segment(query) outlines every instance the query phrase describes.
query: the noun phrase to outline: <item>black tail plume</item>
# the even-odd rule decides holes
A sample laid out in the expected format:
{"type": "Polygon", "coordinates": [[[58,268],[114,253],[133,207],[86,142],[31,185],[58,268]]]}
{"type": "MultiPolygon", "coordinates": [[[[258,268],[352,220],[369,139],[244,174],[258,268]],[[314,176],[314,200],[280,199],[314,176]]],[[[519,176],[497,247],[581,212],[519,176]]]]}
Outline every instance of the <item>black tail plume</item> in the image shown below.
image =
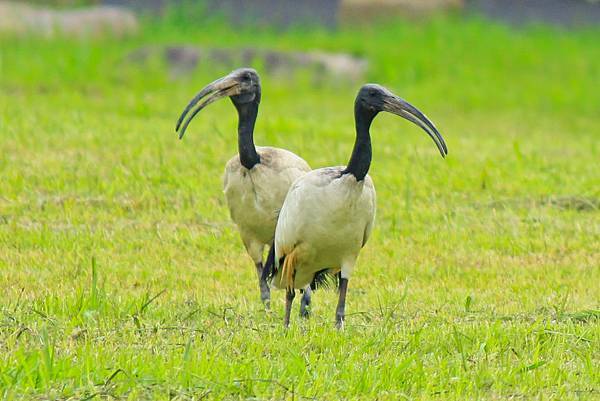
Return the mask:
{"type": "Polygon", "coordinates": [[[326,268],[316,272],[310,285],[311,289],[315,290],[319,288],[333,288],[338,289],[341,277],[341,273],[336,273],[334,269],[330,269],[326,268]]]}
{"type": "Polygon", "coordinates": [[[262,280],[269,282],[274,278],[277,273],[277,268],[275,264],[275,246],[272,242],[263,270],[262,275],[262,280]]]}

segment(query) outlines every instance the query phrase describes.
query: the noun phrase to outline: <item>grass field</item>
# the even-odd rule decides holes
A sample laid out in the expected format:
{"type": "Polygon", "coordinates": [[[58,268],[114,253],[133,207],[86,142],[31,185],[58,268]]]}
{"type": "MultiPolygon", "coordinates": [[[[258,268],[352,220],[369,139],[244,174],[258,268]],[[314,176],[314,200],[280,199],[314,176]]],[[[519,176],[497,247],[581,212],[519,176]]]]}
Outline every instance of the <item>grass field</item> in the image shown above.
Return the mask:
{"type": "MultiPolygon", "coordinates": [[[[199,24],[190,19],[145,26],[138,36],[116,40],[101,38],[85,40],[0,37],[0,397],[4,399],[377,399],[487,399],[600,400],[600,45],[598,28],[565,32],[544,27],[513,29],[482,20],[448,18],[410,24],[402,21],[356,30],[344,27],[335,32],[295,29],[285,33],[247,29],[236,32],[218,23],[199,24]],[[290,330],[282,328],[284,293],[274,292],[273,309],[267,314],[260,304],[254,269],[228,216],[221,190],[222,167],[236,151],[236,114],[229,102],[214,103],[196,118],[183,141],[177,141],[173,126],[184,104],[205,84],[229,71],[209,66],[179,80],[170,80],[165,67],[157,63],[141,66],[123,61],[132,49],[155,43],[193,43],[216,46],[258,46],[282,49],[319,49],[351,52],[371,60],[367,80],[382,83],[429,114],[445,137],[451,154],[443,161],[426,135],[413,125],[389,115],[380,115],[373,125],[374,162],[370,172],[378,190],[378,221],[370,242],[363,251],[349,289],[346,330],[334,330],[335,292],[315,292],[312,319],[301,322],[295,309],[290,330]]],[[[256,142],[291,149],[316,167],[346,163],[354,140],[352,104],[360,82],[332,82],[301,73],[284,76],[262,75],[263,99],[255,136],[256,142]]]]}

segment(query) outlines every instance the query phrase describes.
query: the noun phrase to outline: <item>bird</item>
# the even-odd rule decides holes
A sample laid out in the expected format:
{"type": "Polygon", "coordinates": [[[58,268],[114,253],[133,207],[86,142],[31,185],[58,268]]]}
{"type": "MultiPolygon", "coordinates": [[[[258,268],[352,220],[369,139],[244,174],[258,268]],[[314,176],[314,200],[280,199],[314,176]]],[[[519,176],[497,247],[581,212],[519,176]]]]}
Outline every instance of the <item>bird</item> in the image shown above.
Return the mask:
{"type": "Polygon", "coordinates": [[[422,112],[381,85],[375,84],[365,84],[360,89],[355,99],[354,110],[356,135],[353,150],[347,166],[327,167],[313,170],[297,180],[289,190],[279,214],[275,234],[274,243],[270,249],[264,272],[265,279],[275,287],[286,290],[284,326],[289,327],[290,313],[296,290],[310,285],[313,289],[329,277],[338,283],[339,296],[335,318],[336,327],[341,329],[344,325],[346,297],[348,282],[353,272],[361,248],[365,246],[373,229],[376,212],[376,194],[373,181],[368,174],[372,158],[370,125],[379,112],[389,112],[404,118],[422,128],[433,140],[442,156],[446,156],[448,152],[447,146],[442,136],[434,125],[422,112]]]}
{"type": "MultiPolygon", "coordinates": [[[[175,131],[179,133],[179,139],[182,139],[192,119],[208,105],[223,97],[229,97],[238,112],[238,153],[226,163],[223,181],[223,189],[231,218],[237,227],[246,250],[254,263],[259,282],[261,300],[268,310],[270,303],[270,288],[262,277],[264,249],[272,243],[277,220],[277,214],[282,205],[288,190],[294,181],[311,170],[307,162],[295,154],[285,149],[255,146],[253,136],[255,124],[261,99],[261,88],[260,77],[256,70],[249,68],[239,68],[207,85],[191,100],[178,119],[175,131]]],[[[306,316],[310,302],[310,291],[306,291],[303,296],[303,312],[306,316]]]]}

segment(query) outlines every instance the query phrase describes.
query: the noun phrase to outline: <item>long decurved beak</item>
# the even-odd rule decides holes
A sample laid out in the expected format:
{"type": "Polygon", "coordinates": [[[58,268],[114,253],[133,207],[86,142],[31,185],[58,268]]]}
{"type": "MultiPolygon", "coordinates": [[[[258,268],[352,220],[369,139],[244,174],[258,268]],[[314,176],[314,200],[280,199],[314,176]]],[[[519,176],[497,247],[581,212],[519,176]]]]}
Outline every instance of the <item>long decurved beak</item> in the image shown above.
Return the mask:
{"type": "Polygon", "coordinates": [[[240,94],[240,88],[239,81],[234,77],[228,75],[211,83],[205,87],[192,99],[178,119],[175,131],[179,133],[179,139],[182,139],[188,126],[191,121],[203,108],[221,98],[240,94]],[[193,109],[194,109],[185,122],[183,123],[186,116],[193,109]]]}
{"type": "Polygon", "coordinates": [[[423,113],[406,101],[396,96],[387,96],[384,101],[384,105],[383,109],[388,112],[395,114],[408,120],[420,127],[429,135],[436,145],[442,157],[444,157],[449,153],[444,139],[435,126],[423,113]]]}

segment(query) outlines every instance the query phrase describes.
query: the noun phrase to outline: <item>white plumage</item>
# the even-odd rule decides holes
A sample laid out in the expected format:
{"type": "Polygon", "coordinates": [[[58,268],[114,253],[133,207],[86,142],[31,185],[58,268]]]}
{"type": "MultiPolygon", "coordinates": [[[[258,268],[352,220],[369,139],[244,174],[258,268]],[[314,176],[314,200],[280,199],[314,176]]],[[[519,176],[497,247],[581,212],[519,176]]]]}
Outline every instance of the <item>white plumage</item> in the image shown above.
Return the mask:
{"type": "Polygon", "coordinates": [[[290,312],[296,289],[310,285],[314,287],[322,279],[324,274],[336,274],[339,281],[339,298],[336,313],[336,326],[342,327],[345,314],[345,303],[348,281],[352,274],[360,251],[369,238],[375,219],[376,197],[372,179],[367,175],[372,157],[371,139],[369,129],[374,118],[380,111],[387,111],[398,115],[420,126],[435,142],[443,157],[447,154],[446,144],[434,125],[416,108],[379,85],[369,84],[363,86],[357,96],[355,103],[356,140],[348,166],[317,169],[301,177],[293,184],[284,202],[279,216],[275,233],[275,251],[270,253],[265,274],[271,278],[274,286],[286,289],[285,326],[289,325],[290,312]]]}
{"type": "Polygon", "coordinates": [[[294,253],[295,263],[295,278],[289,283],[285,274],[280,268],[272,283],[279,288],[304,288],[312,282],[315,273],[329,267],[334,271],[341,270],[342,277],[349,278],[355,265],[360,249],[366,244],[375,221],[376,201],[375,189],[371,178],[367,175],[364,180],[359,181],[351,174],[341,174],[346,167],[334,167],[314,170],[296,182],[290,190],[281,210],[276,230],[275,247],[275,260],[279,261],[284,256],[294,253]]]}
{"type": "MultiPolygon", "coordinates": [[[[253,132],[261,96],[260,78],[254,69],[243,68],[234,71],[226,76],[215,81],[203,88],[188,105],[178,120],[177,130],[182,138],[189,123],[200,110],[220,98],[229,96],[238,112],[238,154],[227,162],[224,177],[224,192],[231,217],[239,229],[243,243],[255,264],[261,293],[261,298],[267,307],[269,306],[270,292],[267,282],[262,276],[263,270],[263,255],[265,247],[272,243],[279,210],[292,183],[311,169],[302,158],[289,151],[270,147],[255,147],[253,139],[253,132]],[[191,113],[185,122],[185,116],[191,113]]],[[[305,304],[310,302],[308,297],[305,304]]]]}
{"type": "Polygon", "coordinates": [[[283,203],[289,188],[295,180],[310,171],[310,167],[304,160],[293,153],[283,149],[268,147],[257,147],[261,162],[255,165],[252,169],[248,169],[241,165],[239,156],[235,156],[227,163],[224,176],[224,191],[231,218],[238,227],[243,242],[249,254],[255,263],[262,263],[264,248],[272,244],[277,220],[277,215],[283,203]]]}

